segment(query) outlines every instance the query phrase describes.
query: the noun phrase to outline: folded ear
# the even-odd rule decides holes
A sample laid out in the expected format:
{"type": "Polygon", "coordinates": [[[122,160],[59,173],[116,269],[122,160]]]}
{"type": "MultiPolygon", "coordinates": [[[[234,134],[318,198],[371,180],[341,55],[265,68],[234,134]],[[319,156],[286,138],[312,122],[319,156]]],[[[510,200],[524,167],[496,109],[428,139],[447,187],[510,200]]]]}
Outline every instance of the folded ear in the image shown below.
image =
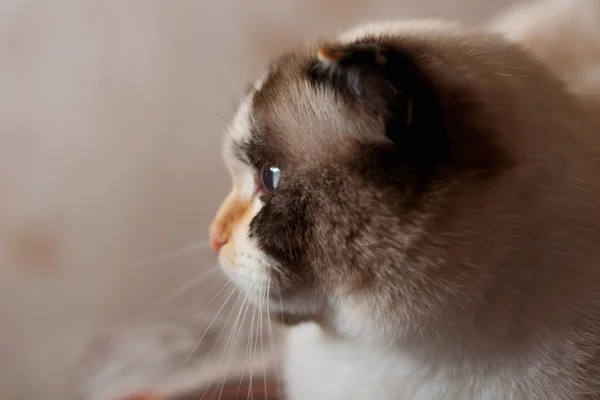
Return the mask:
{"type": "Polygon", "coordinates": [[[414,63],[410,56],[392,47],[373,42],[360,42],[346,45],[324,45],[317,50],[316,60],[311,67],[310,75],[313,80],[329,86],[353,101],[357,102],[385,123],[387,137],[397,144],[405,144],[407,140],[416,139],[408,133],[422,128],[432,132],[433,125],[440,123],[439,109],[432,86],[414,63]]]}
{"type": "Polygon", "coordinates": [[[382,123],[385,135],[394,143],[404,158],[432,168],[442,162],[456,169],[484,172],[499,170],[513,163],[496,132],[498,124],[491,124],[487,105],[488,97],[481,94],[476,82],[471,82],[463,74],[468,61],[462,62],[460,70],[454,61],[445,54],[411,42],[403,42],[386,39],[367,38],[360,42],[343,45],[325,45],[319,48],[310,67],[309,75],[315,83],[327,86],[343,96],[351,107],[358,107],[361,112],[365,111],[382,123]]]}

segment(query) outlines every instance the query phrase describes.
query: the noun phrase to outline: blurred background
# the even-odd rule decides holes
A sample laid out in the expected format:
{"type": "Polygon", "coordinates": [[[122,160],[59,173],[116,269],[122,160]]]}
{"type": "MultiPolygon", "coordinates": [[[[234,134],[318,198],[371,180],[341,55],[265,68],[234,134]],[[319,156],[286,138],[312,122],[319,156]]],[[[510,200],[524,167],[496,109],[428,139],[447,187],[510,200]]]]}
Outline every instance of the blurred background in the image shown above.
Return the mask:
{"type": "MultiPolygon", "coordinates": [[[[128,381],[124,369],[105,372],[112,343],[120,340],[141,318],[159,324],[181,314],[185,319],[198,313],[222,285],[218,277],[199,279],[199,271],[217,261],[206,245],[208,224],[230,184],[219,150],[222,132],[247,84],[257,77],[270,58],[284,49],[317,36],[334,33],[356,23],[385,19],[425,17],[456,19],[469,23],[480,23],[508,4],[510,0],[228,0],[128,0],[116,1],[54,0],[0,0],[0,397],[4,399],[104,398],[89,394],[110,386],[112,378],[128,381]],[[97,371],[105,371],[100,381],[88,383],[97,371]],[[172,293],[181,293],[172,301],[163,301],[172,293]],[[193,281],[198,283],[184,291],[183,285],[193,281]]],[[[157,369],[151,379],[158,379],[167,372],[157,369]]],[[[142,336],[132,335],[126,339],[135,344],[142,336]]],[[[186,333],[194,343],[196,331],[186,333]]]]}

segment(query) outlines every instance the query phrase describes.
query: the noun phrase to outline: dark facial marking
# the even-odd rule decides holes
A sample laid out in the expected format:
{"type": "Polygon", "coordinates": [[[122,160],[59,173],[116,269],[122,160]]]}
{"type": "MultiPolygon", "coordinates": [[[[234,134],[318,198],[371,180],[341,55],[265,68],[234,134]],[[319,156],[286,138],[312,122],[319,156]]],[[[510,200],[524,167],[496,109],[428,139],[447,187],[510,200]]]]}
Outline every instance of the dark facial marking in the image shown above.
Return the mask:
{"type": "Polygon", "coordinates": [[[442,85],[430,77],[424,61],[415,56],[416,52],[393,42],[383,44],[382,39],[367,37],[354,44],[333,47],[333,56],[329,63],[314,59],[307,69],[306,75],[313,84],[333,87],[350,104],[366,108],[372,116],[383,120],[385,135],[402,151],[402,156],[427,166],[431,174],[439,164],[448,163],[459,169],[468,169],[481,171],[497,169],[499,165],[506,163],[505,154],[476,128],[468,124],[469,113],[482,107],[482,102],[466,87],[459,87],[448,84],[442,85]]]}

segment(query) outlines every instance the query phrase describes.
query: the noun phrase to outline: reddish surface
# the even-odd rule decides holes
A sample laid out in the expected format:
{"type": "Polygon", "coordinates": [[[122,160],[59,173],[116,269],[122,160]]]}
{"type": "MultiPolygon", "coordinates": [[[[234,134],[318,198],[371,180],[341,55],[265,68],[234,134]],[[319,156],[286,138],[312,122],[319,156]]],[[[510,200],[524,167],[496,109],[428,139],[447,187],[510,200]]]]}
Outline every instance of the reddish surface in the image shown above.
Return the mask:
{"type": "MultiPolygon", "coordinates": [[[[204,397],[204,400],[244,400],[248,399],[259,400],[281,400],[280,393],[277,383],[273,380],[267,380],[266,385],[263,379],[255,379],[251,386],[248,381],[244,381],[240,386],[240,382],[228,382],[223,386],[223,390],[221,392],[221,385],[217,384],[215,388],[209,388],[209,390],[204,397]]],[[[202,395],[196,399],[199,400],[202,395]]]]}
{"type": "Polygon", "coordinates": [[[182,396],[175,399],[166,399],[152,392],[143,392],[133,393],[129,396],[124,397],[120,400],[217,400],[282,400],[278,385],[273,379],[267,379],[266,384],[263,379],[256,378],[251,385],[248,380],[236,381],[229,381],[224,384],[217,382],[207,388],[202,389],[193,394],[182,396]]]}

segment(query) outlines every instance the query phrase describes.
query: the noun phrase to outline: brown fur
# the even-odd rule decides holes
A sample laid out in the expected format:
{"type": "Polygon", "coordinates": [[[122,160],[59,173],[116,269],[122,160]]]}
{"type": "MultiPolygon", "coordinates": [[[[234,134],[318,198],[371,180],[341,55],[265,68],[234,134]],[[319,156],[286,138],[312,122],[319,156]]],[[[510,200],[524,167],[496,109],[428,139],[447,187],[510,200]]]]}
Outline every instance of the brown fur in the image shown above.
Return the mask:
{"type": "Polygon", "coordinates": [[[507,384],[515,398],[560,399],[598,398],[600,383],[600,129],[593,103],[571,93],[562,79],[521,46],[494,35],[464,27],[421,24],[397,33],[367,34],[349,42],[334,38],[300,48],[274,61],[263,84],[250,96],[249,136],[233,141],[239,161],[258,171],[265,165],[277,165],[284,172],[279,188],[262,200],[263,206],[250,223],[250,235],[272,263],[271,276],[278,284],[273,295],[290,321],[315,320],[333,334],[345,339],[365,338],[428,354],[466,373],[504,364],[507,384]],[[311,75],[318,64],[317,50],[321,45],[383,48],[392,72],[360,62],[332,60],[334,69],[311,75]],[[414,100],[414,120],[402,131],[389,123],[397,117],[396,91],[388,92],[390,79],[404,95],[414,100]],[[344,321],[349,309],[360,321],[344,321]]]}

